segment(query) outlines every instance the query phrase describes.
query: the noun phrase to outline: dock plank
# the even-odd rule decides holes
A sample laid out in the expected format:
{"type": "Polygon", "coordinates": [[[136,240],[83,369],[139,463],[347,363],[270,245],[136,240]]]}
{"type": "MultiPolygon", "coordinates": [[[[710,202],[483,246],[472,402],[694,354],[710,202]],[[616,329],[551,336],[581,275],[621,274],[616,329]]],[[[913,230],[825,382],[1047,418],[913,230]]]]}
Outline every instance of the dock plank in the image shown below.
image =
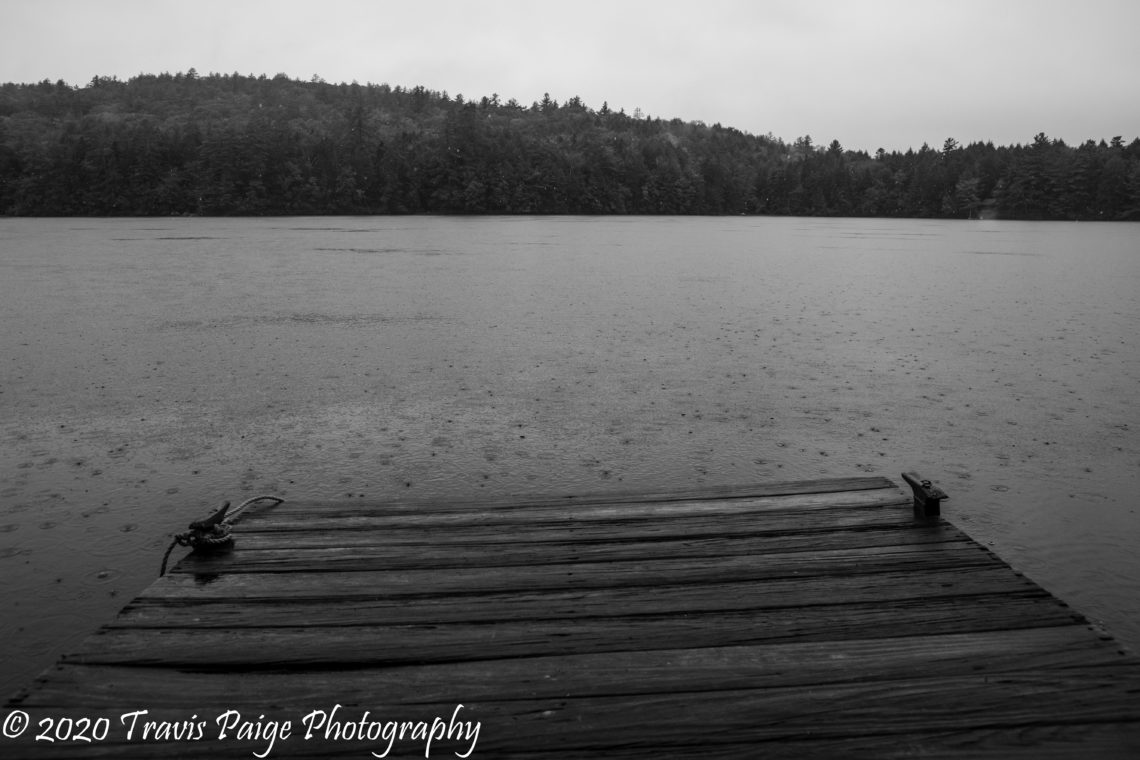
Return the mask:
{"type": "MultiPolygon", "coordinates": [[[[720,744],[751,744],[762,753],[769,743],[838,740],[895,734],[969,732],[984,728],[1032,728],[1046,723],[1051,725],[1135,722],[1140,719],[1140,708],[1127,706],[1132,696],[1119,672],[1109,668],[1068,668],[1056,670],[1022,672],[989,679],[975,675],[820,685],[600,696],[462,701],[464,718],[481,723],[477,748],[484,756],[499,757],[514,753],[558,757],[573,752],[608,756],[610,747],[672,756],[674,750],[699,749],[718,757],[720,744]]],[[[416,715],[451,715],[455,702],[394,704],[379,695],[368,701],[371,714],[409,720],[416,715]]],[[[139,744],[122,743],[95,746],[95,757],[137,752],[139,744]]],[[[151,709],[148,719],[176,721],[186,714],[185,708],[151,709]]],[[[227,750],[235,755],[266,748],[263,740],[228,743],[227,750]]],[[[311,752],[317,748],[285,742],[274,755],[292,756],[295,749],[311,752]]],[[[148,757],[162,757],[161,745],[143,745],[148,757]]],[[[363,711],[342,705],[344,715],[356,718],[363,711]]],[[[357,749],[377,747],[375,742],[356,743],[357,749]]],[[[87,712],[115,717],[115,710],[87,712]]],[[[166,745],[165,749],[186,752],[184,747],[166,745]]],[[[318,709],[329,710],[333,706],[322,700],[318,709]]],[[[1139,675],[1134,668],[1123,674],[1130,678],[1139,675]]],[[[209,715],[210,705],[202,704],[202,711],[209,715]]]]}
{"type": "MultiPolygon", "coordinates": [[[[881,547],[900,547],[969,541],[963,535],[946,529],[917,530],[909,526],[860,531],[854,536],[850,530],[798,534],[665,538],[658,540],[631,540],[619,537],[613,540],[589,542],[498,543],[489,551],[490,544],[451,543],[444,546],[433,543],[390,545],[366,532],[356,541],[340,538],[333,531],[305,537],[304,546],[284,546],[279,534],[242,534],[242,564],[230,566],[228,572],[274,572],[286,570],[336,571],[364,563],[371,569],[400,568],[408,569],[556,564],[572,561],[622,561],[635,559],[678,558],[700,559],[743,555],[757,557],[773,554],[881,547]]],[[[216,570],[216,558],[191,555],[170,572],[200,574],[216,570]]]]}
{"type": "MultiPolygon", "coordinates": [[[[347,715],[417,722],[454,713],[481,726],[472,757],[890,757],[894,756],[1129,757],[1140,741],[1140,659],[945,520],[915,520],[908,496],[887,478],[870,477],[675,491],[437,503],[287,503],[242,514],[233,551],[189,555],[8,704],[32,715],[120,718],[124,710],[146,707],[148,720],[177,722],[230,710],[300,722],[304,713],[340,704],[347,715]]],[[[5,757],[239,757],[267,750],[265,737],[207,737],[192,743],[167,736],[126,740],[119,729],[103,742],[47,746],[23,739],[4,745],[5,757]]],[[[272,757],[355,756],[384,749],[383,743],[293,736],[274,745],[272,757]]],[[[390,756],[423,756],[424,742],[405,741],[390,756]]],[[[468,747],[449,740],[432,749],[449,756],[468,747]]]]}
{"type": "Polygon", "coordinates": [[[534,564],[521,573],[515,564],[471,567],[459,574],[452,569],[370,569],[372,562],[365,557],[332,573],[304,568],[305,561],[287,573],[218,573],[218,577],[203,583],[200,573],[176,573],[149,587],[140,598],[176,597],[189,599],[205,597],[302,598],[315,593],[320,599],[342,596],[374,596],[380,588],[387,596],[465,594],[576,588],[599,588],[723,582],[734,580],[776,580],[791,577],[801,581],[818,576],[840,576],[827,581],[843,588],[880,572],[911,574],[981,568],[999,577],[1011,576],[1023,584],[1029,583],[1005,568],[993,568],[992,558],[983,551],[957,549],[956,545],[930,544],[913,550],[873,548],[777,554],[709,557],[696,564],[688,558],[667,558],[534,564]],[[852,577],[850,571],[857,566],[860,575],[852,577]]]}
{"type": "Polygon", "coordinates": [[[460,694],[465,700],[483,701],[502,695],[498,683],[505,679],[533,698],[554,698],[570,694],[582,697],[622,693],[657,693],[815,685],[905,679],[918,669],[928,676],[951,675],[967,672],[987,674],[1075,667],[1116,666],[1123,656],[1118,646],[1106,640],[1090,644],[1087,629],[1069,625],[1021,630],[998,630],[963,633],[938,633],[917,637],[782,642],[745,646],[666,649],[470,661],[452,663],[329,671],[233,673],[171,670],[163,683],[151,678],[147,669],[124,666],[95,667],[69,663],[51,671],[33,696],[35,706],[69,705],[79,699],[92,707],[113,706],[129,696],[155,707],[184,707],[185,694],[226,694],[229,704],[247,709],[258,706],[266,693],[285,695],[283,706],[300,709],[333,690],[345,704],[366,704],[377,692],[402,703],[441,702],[460,694]]]}
{"type": "MultiPolygon", "coordinates": [[[[248,604],[226,601],[202,604],[158,604],[143,602],[134,605],[106,628],[113,630],[164,628],[339,628],[349,626],[405,626],[467,623],[500,624],[566,620],[607,620],[612,628],[620,624],[613,619],[675,614],[755,613],[780,611],[790,619],[798,607],[827,606],[835,597],[820,593],[802,599],[791,589],[779,596],[760,598],[750,595],[748,584],[717,584],[713,586],[677,586],[656,588],[651,595],[640,588],[583,593],[572,592],[500,594],[468,598],[446,597],[421,600],[370,600],[320,601],[298,604],[282,601],[259,601],[253,609],[248,604]],[[722,599],[711,594],[738,594],[736,598],[722,599]]],[[[888,597],[876,595],[879,585],[844,603],[891,604],[901,626],[908,621],[901,608],[934,586],[907,584],[888,597]]],[[[947,599],[962,607],[966,599],[1010,593],[994,586],[970,583],[953,590],[927,594],[929,600],[947,599]]],[[[630,620],[627,626],[637,628],[644,621],[630,620]]],[[[832,614],[849,614],[846,609],[831,609],[832,614]]],[[[1026,590],[1025,597],[1034,598],[1039,593],[1026,590]]]]}
{"type": "Polygon", "coordinates": [[[248,521],[252,529],[311,532],[360,530],[413,532],[451,529],[494,531],[523,526],[527,533],[603,527],[612,531],[624,522],[642,522],[649,516],[658,527],[671,527],[675,516],[680,527],[705,523],[755,522],[758,513],[780,513],[786,522],[812,520],[812,524],[826,524],[826,520],[840,518],[857,508],[882,509],[908,504],[909,500],[894,492],[860,491],[837,500],[827,493],[751,499],[740,498],[722,501],[660,502],[606,506],[576,505],[571,509],[550,507],[538,508],[523,506],[514,511],[459,511],[402,515],[358,509],[343,513],[326,513],[311,509],[284,512],[279,515],[251,516],[248,521]]]}
{"type": "Polygon", "coordinates": [[[1032,592],[1024,598],[1004,594],[980,597],[951,597],[943,601],[903,599],[892,605],[880,600],[856,604],[733,611],[599,618],[417,624],[240,628],[106,628],[64,659],[69,662],[205,668],[209,669],[373,665],[539,656],[545,653],[560,654],[745,644],[768,641],[819,640],[852,637],[924,636],[943,631],[1003,630],[1024,625],[1026,621],[1039,626],[1070,625],[1077,621],[1071,612],[1032,592]]]}

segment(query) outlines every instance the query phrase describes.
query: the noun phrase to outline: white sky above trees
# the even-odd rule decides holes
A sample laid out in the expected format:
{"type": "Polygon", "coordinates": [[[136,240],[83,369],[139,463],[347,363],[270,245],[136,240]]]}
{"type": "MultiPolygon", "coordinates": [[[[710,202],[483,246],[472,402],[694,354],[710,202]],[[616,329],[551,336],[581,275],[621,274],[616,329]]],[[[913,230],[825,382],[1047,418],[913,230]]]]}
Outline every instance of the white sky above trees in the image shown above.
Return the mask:
{"type": "Polygon", "coordinates": [[[471,98],[494,94],[528,105],[548,93],[561,104],[576,94],[592,109],[603,105],[663,118],[716,122],[755,134],[771,133],[789,142],[808,133],[818,145],[838,139],[845,148],[902,150],[955,137],[961,144],[990,140],[999,145],[1030,142],[1038,131],[1072,144],[1121,135],[1128,141],[1140,135],[1140,3],[1135,0],[571,0],[319,0],[0,0],[0,82],[64,81],[84,86],[96,75],[127,79],[137,74],[187,71],[274,75],[282,72],[293,78],[425,87],[471,98]]]}

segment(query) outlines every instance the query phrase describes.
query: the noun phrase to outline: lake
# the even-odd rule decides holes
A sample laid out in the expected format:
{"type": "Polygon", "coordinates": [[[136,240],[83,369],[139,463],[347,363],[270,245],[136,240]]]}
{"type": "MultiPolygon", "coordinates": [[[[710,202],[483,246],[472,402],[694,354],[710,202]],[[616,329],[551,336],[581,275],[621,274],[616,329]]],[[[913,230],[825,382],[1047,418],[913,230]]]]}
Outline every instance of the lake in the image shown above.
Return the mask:
{"type": "Polygon", "coordinates": [[[105,621],[155,578],[171,536],[222,503],[265,494],[291,499],[445,499],[758,482],[826,477],[919,471],[950,493],[943,514],[1035,580],[1140,650],[1140,498],[1140,225],[776,218],[321,217],[257,219],[0,219],[0,559],[4,656],[0,685],[8,695],[105,621]]]}

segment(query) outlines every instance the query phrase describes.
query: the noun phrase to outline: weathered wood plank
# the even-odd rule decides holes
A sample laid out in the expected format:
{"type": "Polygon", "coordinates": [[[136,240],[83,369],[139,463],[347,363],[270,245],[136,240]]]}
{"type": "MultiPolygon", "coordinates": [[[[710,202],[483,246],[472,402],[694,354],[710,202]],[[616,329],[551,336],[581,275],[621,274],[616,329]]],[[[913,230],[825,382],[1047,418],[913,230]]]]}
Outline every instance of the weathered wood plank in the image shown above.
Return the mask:
{"type": "MultiPolygon", "coordinates": [[[[698,698],[691,692],[647,696],[637,695],[592,698],[588,701],[569,698],[534,701],[526,710],[489,703],[464,704],[471,710],[469,718],[483,720],[488,727],[483,752],[494,752],[497,747],[524,746],[533,750],[640,745],[647,749],[675,746],[714,745],[730,726],[736,740],[770,741],[808,735],[815,737],[886,733],[920,729],[962,730],[983,725],[1032,725],[1047,720],[1060,723],[1075,722],[1140,720],[1140,701],[1135,700],[1118,672],[1102,668],[1008,674],[987,681],[976,675],[853,684],[826,688],[802,687],[702,692],[698,698]],[[504,731],[493,732],[499,713],[504,715],[504,731]]],[[[1132,679],[1139,675],[1135,664],[1127,673],[1132,679]]]]}
{"type": "MultiPolygon", "coordinates": [[[[715,755],[717,745],[772,742],[901,734],[976,731],[979,727],[1004,728],[1052,724],[1140,722],[1140,708],[1123,679],[1110,668],[1096,667],[1004,674],[999,677],[972,675],[816,686],[641,694],[580,698],[568,695],[551,699],[464,701],[462,718],[481,723],[477,749],[485,756],[498,757],[508,752],[555,753],[577,750],[605,753],[608,747],[639,748],[648,753],[667,753],[674,748],[702,748],[715,755]]],[[[430,720],[451,715],[457,702],[395,706],[379,696],[364,707],[342,711],[345,720],[360,718],[366,708],[375,720],[430,720]]],[[[299,742],[278,744],[273,755],[384,749],[372,743],[327,742],[323,748],[299,742]]],[[[94,745],[95,756],[144,750],[154,757],[175,749],[185,752],[185,746],[112,744],[94,745]]],[[[264,751],[266,743],[233,741],[225,743],[226,751],[264,751]]],[[[188,717],[183,709],[157,709],[148,717],[178,720],[188,717]]],[[[1126,674],[1132,679],[1140,677],[1136,664],[1126,674]]],[[[299,722],[301,714],[288,714],[299,722]]]]}
{"type": "MultiPolygon", "coordinates": [[[[685,523],[689,530],[682,536],[644,539],[650,541],[736,540],[744,538],[765,539],[777,547],[784,543],[814,547],[817,540],[830,540],[839,544],[855,546],[867,541],[885,545],[893,538],[902,543],[944,540],[942,536],[951,533],[954,540],[966,537],[949,523],[932,521],[922,525],[896,520],[862,526],[857,530],[834,525],[827,521],[815,523],[815,530],[799,531],[765,529],[768,519],[761,525],[745,521],[728,524],[729,530],[723,535],[704,532],[707,521],[698,520],[685,523]]],[[[239,526],[234,535],[240,540],[238,549],[271,550],[335,547],[379,547],[395,550],[405,549],[413,554],[422,548],[436,546],[431,541],[432,531],[416,531],[423,539],[421,544],[397,533],[358,531],[298,531],[294,532],[260,531],[249,526],[239,526]]],[[[609,540],[580,542],[577,538],[547,531],[536,532],[550,539],[533,542],[543,546],[563,544],[630,543],[639,540],[637,536],[618,533],[610,529],[609,540]]],[[[506,544],[527,543],[519,540],[509,542],[456,540],[462,538],[463,531],[441,531],[441,535],[452,538],[443,552],[462,550],[465,545],[478,551],[494,544],[496,552],[506,544]]],[[[516,535],[518,531],[510,530],[507,535],[516,535]]],[[[865,518],[871,520],[879,514],[865,518]]]]}
{"type": "MultiPolygon", "coordinates": [[[[922,562],[903,564],[907,572],[889,572],[889,564],[876,566],[865,576],[836,567],[836,571],[819,574],[806,573],[804,578],[787,578],[782,570],[735,561],[730,556],[715,564],[688,566],[679,561],[672,564],[627,562],[553,565],[538,565],[521,574],[516,567],[476,567],[465,573],[423,570],[320,573],[231,573],[203,579],[188,574],[172,575],[148,588],[139,599],[240,600],[249,605],[268,599],[284,599],[297,604],[303,600],[361,600],[408,597],[418,598],[486,594],[532,594],[550,591],[592,591],[627,588],[635,594],[652,595],[667,587],[751,581],[749,596],[779,605],[811,604],[814,599],[852,600],[1007,594],[1036,589],[1033,583],[1002,567],[986,566],[982,552],[958,562],[948,559],[940,566],[924,567],[922,562]]],[[[732,586],[706,589],[707,594],[741,589],[732,586]]]]}
{"type": "Polygon", "coordinates": [[[305,627],[301,618],[294,627],[229,629],[170,629],[106,628],[85,640],[67,662],[223,669],[331,665],[360,667],[409,663],[443,662],[566,654],[755,644],[783,640],[809,641],[896,637],[1070,625],[1079,618],[1038,589],[1019,594],[864,601],[860,603],[702,613],[447,624],[305,627]]]}
{"type": "Polygon", "coordinates": [[[775,551],[767,541],[752,539],[735,542],[722,539],[715,542],[716,550],[693,554],[693,542],[615,542],[584,557],[576,548],[562,546],[562,553],[545,546],[508,545],[504,550],[479,552],[480,562],[465,564],[461,550],[453,557],[441,557],[438,564],[425,565],[419,556],[411,564],[395,563],[378,551],[353,547],[299,550],[292,554],[282,551],[240,552],[221,557],[199,556],[179,567],[180,574],[270,572],[310,573],[319,572],[415,571],[436,573],[460,567],[480,573],[525,573],[541,576],[540,565],[559,567],[579,565],[579,574],[593,572],[607,575],[616,564],[628,567],[653,565],[668,573],[679,565],[713,573],[717,568],[731,574],[734,567],[747,566],[750,572],[770,571],[769,577],[800,572],[815,573],[849,572],[856,564],[862,572],[875,572],[880,563],[899,562],[899,570],[909,570],[916,562],[933,568],[940,564],[993,564],[993,557],[968,541],[932,541],[903,546],[869,546],[775,551]]]}
{"type": "Polygon", "coordinates": [[[386,499],[382,501],[352,498],[333,500],[308,500],[302,503],[288,501],[276,506],[251,505],[248,512],[250,516],[276,513],[280,510],[317,510],[334,512],[341,509],[379,509],[386,513],[403,512],[413,515],[432,513],[463,512],[486,510],[513,510],[523,507],[546,507],[565,510],[583,506],[733,499],[825,493],[847,493],[865,490],[890,490],[907,495],[896,483],[883,476],[835,478],[736,485],[703,485],[698,487],[656,491],[632,490],[619,490],[566,495],[545,495],[521,494],[498,498],[475,498],[460,500],[386,499]]]}
{"type": "MultiPolygon", "coordinates": [[[[932,758],[939,760],[959,760],[963,758],[986,760],[1069,760],[1091,758],[1098,760],[1135,760],[1140,750],[1133,724],[1099,722],[1006,727],[998,726],[855,736],[812,738],[808,735],[742,743],[733,742],[729,730],[714,743],[666,747],[662,753],[642,745],[620,745],[604,748],[563,748],[543,751],[540,756],[528,748],[496,747],[492,756],[497,760],[593,760],[601,756],[618,760],[666,756],[672,760],[705,760],[713,755],[719,760],[830,760],[837,757],[859,759],[932,758]]],[[[129,758],[136,757],[160,759],[195,757],[207,748],[194,744],[194,754],[187,755],[187,744],[132,744],[115,743],[51,748],[13,747],[7,758],[129,758]]],[[[387,746],[341,744],[317,738],[304,742],[303,729],[289,741],[276,743],[270,756],[304,759],[372,757],[371,752],[382,754],[387,746]]],[[[248,757],[265,753],[267,744],[228,740],[209,746],[209,753],[219,758],[248,757]]],[[[432,744],[432,757],[453,757],[468,750],[470,745],[443,741],[432,744]]],[[[423,757],[424,746],[406,742],[395,745],[387,757],[423,757]]],[[[480,757],[479,745],[469,757],[480,757]]]]}
{"type": "MultiPolygon", "coordinates": [[[[555,544],[633,541],[676,540],[741,536],[776,536],[799,535],[840,530],[869,530],[914,528],[914,520],[895,505],[863,509],[809,511],[803,515],[776,513],[758,520],[748,515],[675,517],[667,520],[633,520],[620,524],[609,521],[585,521],[539,527],[521,526],[505,529],[501,526],[465,526],[456,530],[416,527],[392,527],[374,531],[364,517],[355,525],[342,524],[339,529],[319,529],[314,525],[305,530],[300,521],[289,530],[280,532],[278,548],[287,548],[293,539],[321,541],[323,536],[331,536],[333,540],[323,540],[326,545],[342,538],[350,546],[356,533],[367,545],[383,535],[388,546],[446,545],[491,546],[506,544],[555,544]]],[[[235,532],[238,550],[244,545],[243,540],[247,535],[271,536],[279,531],[251,529],[240,523],[235,532]]],[[[223,563],[239,556],[238,552],[216,556],[215,561],[223,563]]],[[[935,530],[956,531],[948,523],[933,526],[935,530]]]]}
{"type": "Polygon", "coordinates": [[[993,677],[1007,672],[1095,666],[1114,667],[1124,658],[1116,644],[1091,637],[1083,625],[932,635],[926,637],[780,642],[763,645],[628,651],[348,670],[309,670],[298,672],[196,672],[172,669],[156,679],[151,668],[103,666],[61,665],[49,672],[22,703],[22,707],[112,707],[135,702],[155,707],[185,707],[203,709],[224,696],[226,704],[243,710],[259,707],[271,693],[278,708],[301,709],[317,703],[323,695],[334,694],[345,705],[364,705],[381,693],[389,703],[410,704],[463,700],[480,701],[516,696],[537,699],[573,694],[579,697],[821,685],[972,674],[993,677]]]}
{"type": "MultiPolygon", "coordinates": [[[[812,738],[808,735],[771,741],[745,743],[716,743],[715,750],[717,760],[830,760],[834,758],[884,760],[919,757],[940,760],[1075,760],[1083,758],[1102,760],[1133,760],[1140,755],[1140,744],[1130,723],[1094,723],[1039,726],[995,727],[865,736],[812,738]]],[[[714,754],[707,746],[678,746],[667,749],[670,760],[705,760],[714,754]]],[[[543,752],[544,760],[592,760],[598,756],[597,750],[571,750],[543,752]]],[[[644,748],[620,746],[606,749],[605,757],[618,760],[656,756],[644,748]]],[[[505,749],[496,753],[497,760],[524,760],[535,756],[529,752],[505,749]]]]}
{"type": "Polygon", "coordinates": [[[139,599],[195,599],[291,600],[366,599],[488,593],[531,593],[537,591],[582,590],[638,587],[645,593],[653,593],[654,587],[748,581],[765,581],[752,587],[757,598],[799,594],[806,598],[882,594],[885,599],[923,595],[958,595],[1032,589],[1034,584],[1001,565],[995,566],[983,551],[939,552],[934,547],[928,552],[886,552],[876,555],[872,549],[830,556],[791,554],[765,560],[746,557],[711,558],[696,564],[683,560],[575,563],[536,565],[521,573],[518,567],[478,567],[459,573],[448,570],[364,570],[347,572],[233,573],[205,577],[187,574],[168,575],[141,593],[139,599]],[[860,575],[852,555],[868,567],[867,575],[860,575]],[[792,577],[796,566],[805,568],[802,577],[792,577]],[[892,560],[898,565],[892,572],[892,560]]]}
{"type": "Polygon", "coordinates": [[[576,561],[619,561],[685,557],[695,560],[711,557],[747,556],[877,547],[908,547],[939,543],[976,545],[955,530],[941,530],[935,525],[918,529],[909,526],[869,530],[844,530],[804,534],[718,536],[647,541],[629,540],[617,535],[609,541],[478,544],[449,544],[443,547],[434,543],[388,545],[381,536],[359,531],[331,531],[305,535],[296,547],[276,533],[260,534],[240,533],[236,552],[223,557],[192,553],[170,571],[175,573],[246,572],[274,572],[284,570],[322,570],[348,569],[360,560],[369,563],[372,569],[401,568],[407,569],[554,564],[576,561]]]}
{"type": "Polygon", "coordinates": [[[861,507],[892,507],[909,501],[897,490],[880,489],[854,492],[812,494],[718,500],[696,500],[657,502],[632,502],[621,504],[576,505],[569,508],[540,508],[522,507],[483,511],[464,510],[416,513],[394,512],[382,507],[367,508],[362,507],[329,512],[307,508],[289,510],[279,506],[239,521],[257,528],[279,530],[401,529],[482,526],[538,525],[547,528],[568,524],[600,522],[618,522],[641,519],[667,520],[674,517],[713,516],[746,516],[760,521],[767,512],[789,513],[799,516],[814,510],[840,510],[861,507]]]}
{"type": "Polygon", "coordinates": [[[194,556],[180,564],[175,572],[186,574],[273,572],[343,572],[398,569],[409,570],[491,567],[526,567],[572,563],[686,561],[693,563],[712,563],[734,558],[755,563],[771,563],[778,555],[786,568],[827,562],[823,554],[838,552],[851,555],[853,561],[871,558],[869,550],[881,549],[886,562],[896,557],[905,562],[908,555],[933,561],[929,554],[916,551],[913,547],[952,546],[964,549],[953,556],[980,562],[974,555],[976,548],[968,542],[941,536],[930,536],[902,544],[870,541],[861,545],[855,541],[835,542],[837,549],[826,548],[827,541],[813,553],[804,541],[796,551],[787,551],[788,546],[774,547],[769,541],[747,537],[739,540],[713,539],[687,541],[621,542],[589,546],[567,545],[506,545],[498,552],[488,551],[488,547],[457,546],[450,550],[387,550],[382,547],[330,547],[292,550],[279,549],[253,550],[241,546],[241,554],[222,565],[208,557],[194,556]]]}
{"type": "MultiPolygon", "coordinates": [[[[520,590],[474,594],[461,591],[423,595],[414,590],[405,595],[353,595],[321,598],[318,592],[275,599],[223,596],[184,602],[179,597],[138,599],[110,625],[115,628],[214,627],[328,626],[555,620],[565,618],[591,618],[749,610],[774,610],[798,606],[834,604],[839,593],[844,602],[893,601],[1000,594],[1039,593],[1031,583],[994,569],[963,566],[949,582],[944,574],[889,573],[879,577],[867,575],[837,583],[829,577],[811,585],[805,579],[769,581],[760,586],[751,581],[555,590],[520,590]]],[[[835,609],[836,620],[842,620],[842,609],[835,609]]]]}
{"type": "Polygon", "coordinates": [[[942,530],[935,526],[919,530],[899,527],[869,530],[852,530],[786,535],[665,538],[660,540],[627,540],[617,535],[609,541],[475,544],[455,543],[440,546],[433,543],[386,545],[370,534],[357,531],[313,534],[305,547],[283,547],[280,534],[240,534],[236,551],[221,557],[190,553],[168,572],[193,574],[251,572],[276,572],[286,567],[299,570],[328,570],[337,565],[348,566],[360,559],[372,563],[373,569],[405,568],[413,569],[556,564],[574,561],[620,561],[686,557],[696,561],[709,557],[747,556],[877,547],[911,547],[933,544],[976,544],[955,530],[942,530]],[[361,542],[338,539],[359,537],[361,542]]]}
{"type": "MultiPolygon", "coordinates": [[[[836,737],[828,736],[816,739],[807,734],[770,741],[742,743],[715,743],[715,751],[706,745],[668,747],[669,760],[702,760],[714,755],[719,760],[831,760],[838,758],[885,760],[921,757],[942,760],[1021,760],[1076,760],[1087,758],[1102,760],[1133,760],[1140,755],[1140,738],[1133,723],[1054,723],[1046,725],[1022,725],[1010,727],[988,725],[962,729],[836,737]]],[[[546,760],[590,760],[598,756],[597,750],[570,749],[543,753],[546,760]]],[[[605,756],[617,760],[655,756],[641,746],[618,746],[606,749],[605,756]]],[[[506,749],[496,752],[496,758],[503,760],[523,760],[535,755],[506,749]]]]}

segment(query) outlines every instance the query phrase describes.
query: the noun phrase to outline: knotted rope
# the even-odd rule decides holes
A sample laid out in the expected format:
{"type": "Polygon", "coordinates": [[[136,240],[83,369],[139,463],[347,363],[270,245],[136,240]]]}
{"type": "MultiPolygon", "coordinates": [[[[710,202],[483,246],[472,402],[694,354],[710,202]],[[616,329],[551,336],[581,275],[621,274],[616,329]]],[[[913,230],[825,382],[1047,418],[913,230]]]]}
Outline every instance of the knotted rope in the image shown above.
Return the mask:
{"type": "Polygon", "coordinates": [[[220,509],[209,517],[190,524],[188,531],[176,534],[164,555],[160,571],[160,577],[166,574],[168,558],[176,546],[189,547],[193,550],[216,550],[233,544],[232,525],[239,513],[251,504],[263,500],[269,500],[279,504],[284,500],[279,498],[270,496],[257,496],[245,501],[232,511],[227,513],[231,504],[227,500],[220,509]]]}

